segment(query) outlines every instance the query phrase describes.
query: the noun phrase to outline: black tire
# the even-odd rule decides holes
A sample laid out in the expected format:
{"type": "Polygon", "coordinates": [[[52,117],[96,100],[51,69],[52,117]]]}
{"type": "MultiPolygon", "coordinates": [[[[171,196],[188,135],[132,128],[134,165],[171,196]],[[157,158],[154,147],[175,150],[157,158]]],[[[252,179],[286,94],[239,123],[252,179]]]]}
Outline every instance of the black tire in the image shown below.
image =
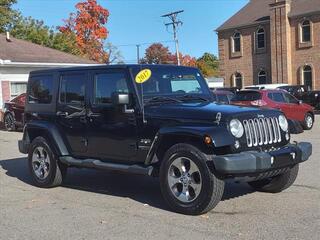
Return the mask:
{"type": "Polygon", "coordinates": [[[307,113],[305,116],[304,121],[302,125],[304,130],[308,130],[312,129],[314,122],[314,117],[311,113],[307,113]],[[312,124],[310,126],[310,123],[307,123],[312,120],[312,124]]]}
{"type": "Polygon", "coordinates": [[[296,165],[286,172],[282,174],[269,179],[266,179],[250,182],[247,183],[254,189],[258,191],[274,193],[278,193],[290,187],[295,181],[297,177],[299,169],[299,164],[296,164],[296,165]]]}
{"type": "Polygon", "coordinates": [[[28,164],[31,175],[36,186],[40,187],[47,188],[55,187],[61,185],[62,182],[65,176],[67,171],[67,167],[63,164],[58,161],[56,156],[52,150],[49,143],[48,142],[45,138],[41,137],[36,137],[32,142],[29,150],[28,159],[28,164]],[[49,163],[48,171],[48,175],[44,178],[43,179],[38,177],[34,168],[34,164],[32,160],[34,152],[39,148],[43,148],[46,153],[47,158],[49,163]]]}
{"type": "Polygon", "coordinates": [[[4,117],[4,125],[6,130],[9,131],[15,131],[16,129],[15,119],[13,115],[14,114],[8,113],[6,113],[4,117]]]}
{"type": "Polygon", "coordinates": [[[191,215],[196,215],[203,214],[211,210],[218,204],[222,197],[224,190],[224,181],[219,179],[213,175],[205,162],[209,160],[208,157],[197,148],[189,144],[177,144],[173,146],[166,152],[160,168],[160,185],[162,194],[165,200],[169,204],[170,208],[177,212],[184,214],[191,215]],[[201,176],[201,183],[202,185],[197,197],[190,202],[185,202],[178,200],[176,196],[173,194],[168,182],[168,176],[172,162],[179,158],[187,158],[192,160],[192,161],[197,167],[201,176]]]}

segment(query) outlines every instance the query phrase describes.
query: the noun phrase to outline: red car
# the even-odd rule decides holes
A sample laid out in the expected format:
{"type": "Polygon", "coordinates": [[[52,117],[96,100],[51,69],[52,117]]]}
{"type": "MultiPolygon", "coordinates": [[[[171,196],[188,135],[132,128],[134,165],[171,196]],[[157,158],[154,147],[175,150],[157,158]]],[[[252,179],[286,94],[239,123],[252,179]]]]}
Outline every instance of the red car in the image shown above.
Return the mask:
{"type": "Polygon", "coordinates": [[[245,106],[251,106],[273,108],[278,109],[282,111],[288,119],[299,121],[304,129],[308,130],[313,127],[314,119],[314,109],[309,105],[303,103],[287,92],[282,90],[243,90],[236,93],[234,97],[231,100],[231,104],[245,106]]]}
{"type": "Polygon", "coordinates": [[[23,119],[25,104],[26,95],[25,93],[16,97],[10,101],[5,103],[3,109],[4,117],[3,119],[5,128],[9,131],[13,131],[20,127],[23,127],[24,123],[24,117],[23,119]]]}

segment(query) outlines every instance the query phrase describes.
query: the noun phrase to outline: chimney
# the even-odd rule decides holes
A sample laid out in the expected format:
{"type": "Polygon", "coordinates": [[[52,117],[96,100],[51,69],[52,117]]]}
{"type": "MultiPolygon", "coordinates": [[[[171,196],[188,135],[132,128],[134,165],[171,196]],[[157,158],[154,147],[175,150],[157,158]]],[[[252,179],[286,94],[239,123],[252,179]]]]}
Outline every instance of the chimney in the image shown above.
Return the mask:
{"type": "Polygon", "coordinates": [[[7,42],[11,42],[10,36],[10,32],[8,30],[6,33],[6,40],[7,42]]]}

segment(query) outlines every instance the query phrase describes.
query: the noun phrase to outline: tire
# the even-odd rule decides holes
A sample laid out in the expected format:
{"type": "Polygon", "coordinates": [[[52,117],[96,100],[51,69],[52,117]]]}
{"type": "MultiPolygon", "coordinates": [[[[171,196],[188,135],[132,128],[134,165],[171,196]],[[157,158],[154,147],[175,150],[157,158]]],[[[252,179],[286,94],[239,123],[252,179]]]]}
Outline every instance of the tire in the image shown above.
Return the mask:
{"type": "Polygon", "coordinates": [[[28,159],[28,164],[31,175],[36,186],[45,188],[49,188],[59,186],[62,182],[65,176],[67,171],[67,167],[61,163],[57,161],[57,158],[51,148],[50,145],[46,139],[42,137],[36,137],[32,142],[29,150],[28,159]]]}
{"type": "Polygon", "coordinates": [[[304,130],[308,130],[312,129],[314,122],[314,118],[312,114],[311,113],[307,113],[305,116],[304,121],[302,125],[303,125],[304,130]]]}
{"type": "Polygon", "coordinates": [[[296,165],[286,172],[273,178],[260,180],[247,183],[254,189],[258,191],[274,193],[278,193],[290,187],[295,181],[297,177],[299,169],[299,164],[296,164],[296,165]]]}
{"type": "Polygon", "coordinates": [[[16,129],[15,120],[13,114],[9,113],[6,113],[4,117],[4,125],[6,130],[9,131],[15,131],[16,129]]]}
{"type": "Polygon", "coordinates": [[[215,207],[221,199],[224,191],[224,181],[219,179],[212,174],[206,163],[209,160],[207,156],[194,146],[187,144],[177,144],[173,146],[166,152],[160,168],[160,185],[162,194],[165,200],[171,209],[179,213],[190,215],[197,215],[206,213],[215,207]],[[181,167],[175,167],[180,164],[181,162],[181,167]],[[187,189],[186,194],[182,192],[187,189]]]}

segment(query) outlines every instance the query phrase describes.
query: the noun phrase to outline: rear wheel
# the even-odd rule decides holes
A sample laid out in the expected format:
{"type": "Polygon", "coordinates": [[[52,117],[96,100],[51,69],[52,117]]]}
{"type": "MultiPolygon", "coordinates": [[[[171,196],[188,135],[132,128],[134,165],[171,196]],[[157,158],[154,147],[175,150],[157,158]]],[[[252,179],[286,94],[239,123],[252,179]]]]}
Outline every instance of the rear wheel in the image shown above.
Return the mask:
{"type": "Polygon", "coordinates": [[[10,113],[7,113],[4,118],[4,122],[5,128],[7,131],[14,131],[16,129],[14,116],[10,113]]]}
{"type": "Polygon", "coordinates": [[[296,165],[286,172],[280,175],[271,178],[250,182],[247,183],[253,188],[258,191],[276,193],[280,192],[288,188],[293,184],[297,177],[299,169],[299,165],[298,164],[296,165]]]}
{"type": "Polygon", "coordinates": [[[42,187],[53,187],[57,186],[61,184],[66,174],[67,167],[61,163],[57,161],[57,159],[49,144],[45,138],[41,137],[38,137],[33,140],[29,151],[28,158],[29,169],[34,181],[37,186],[42,187]]]}
{"type": "Polygon", "coordinates": [[[213,175],[207,165],[206,161],[208,161],[207,157],[200,150],[189,144],[176,144],[167,151],[163,160],[160,170],[160,182],[162,194],[167,203],[174,211],[185,214],[196,215],[206,213],[215,207],[221,199],[224,189],[224,182],[213,175]]]}
{"type": "Polygon", "coordinates": [[[311,113],[307,113],[305,116],[304,123],[303,122],[303,127],[305,130],[309,130],[312,129],[314,122],[314,118],[312,114],[311,113]]]}

